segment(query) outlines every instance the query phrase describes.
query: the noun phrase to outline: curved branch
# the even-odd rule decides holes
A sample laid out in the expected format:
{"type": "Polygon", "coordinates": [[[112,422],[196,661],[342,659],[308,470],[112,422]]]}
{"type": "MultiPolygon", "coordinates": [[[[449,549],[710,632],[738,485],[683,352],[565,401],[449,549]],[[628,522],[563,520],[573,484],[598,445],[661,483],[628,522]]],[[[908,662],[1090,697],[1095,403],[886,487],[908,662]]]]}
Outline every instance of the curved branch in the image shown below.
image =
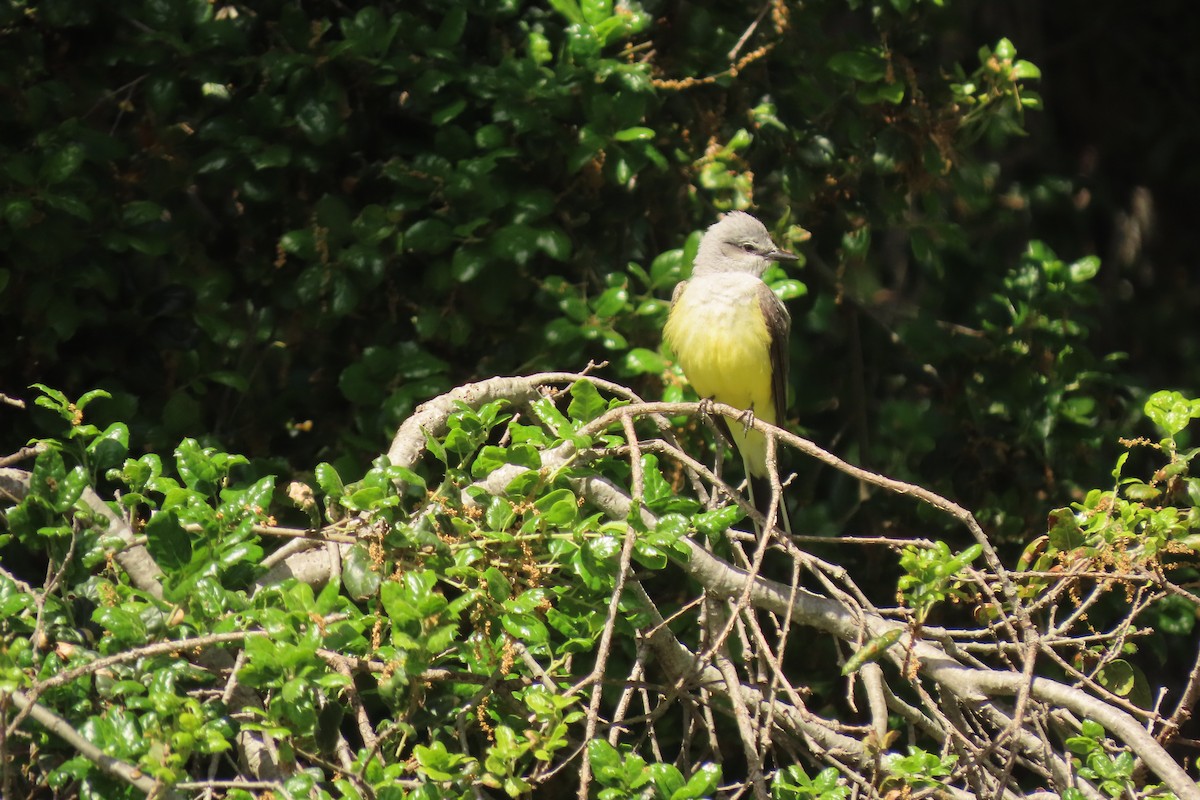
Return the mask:
{"type": "MultiPolygon", "coordinates": [[[[1029,679],[1020,672],[968,666],[946,652],[940,644],[905,633],[903,643],[886,654],[903,673],[908,657],[919,675],[926,676],[957,702],[975,706],[996,697],[1018,697],[1026,690],[1033,699],[1095,720],[1130,747],[1176,795],[1187,800],[1200,800],[1200,792],[1181,766],[1128,714],[1076,688],[1044,678],[1029,679]]],[[[687,556],[673,561],[712,596],[733,599],[746,595],[754,607],[790,616],[793,623],[822,631],[852,643],[864,635],[874,637],[906,626],[799,587],[788,586],[748,573],[718,558],[686,538],[687,556]]],[[[439,435],[460,401],[474,407],[502,397],[519,403],[535,400],[546,385],[595,378],[564,373],[550,373],[522,378],[496,378],[459,388],[420,407],[398,432],[388,453],[393,463],[413,467],[425,449],[425,435],[439,435]]],[[[1032,635],[1012,583],[977,521],[968,511],[935,493],[852,466],[807,440],[755,419],[752,424],[760,431],[855,478],[895,493],[911,496],[942,511],[964,524],[985,550],[991,570],[999,580],[1028,637],[1032,635]]],[[[662,666],[678,680],[701,680],[710,685],[725,685],[725,678],[715,666],[700,662],[670,634],[665,625],[657,624],[647,636],[662,666]]],[[[609,480],[594,476],[568,478],[575,490],[613,519],[626,520],[634,509],[630,496],[609,480]]],[[[645,415],[697,413],[698,403],[642,403],[614,409],[579,429],[581,435],[596,435],[622,419],[645,415]]],[[[497,495],[526,468],[508,464],[477,484],[497,495]]],[[[542,453],[541,469],[555,470],[576,455],[574,445],[565,443],[542,453]]],[[[822,738],[843,756],[861,755],[862,745],[816,725],[822,738]]],[[[813,738],[818,731],[800,724],[804,714],[786,703],[776,702],[772,712],[813,738]]],[[[739,690],[749,705],[767,701],[744,683],[739,690]]],[[[635,507],[644,525],[655,527],[657,518],[640,504],[635,507]]],[[[328,562],[322,558],[320,563],[305,564],[313,573],[328,576],[328,562]]],[[[1018,735],[1016,743],[1026,751],[1036,743],[1018,735]]],[[[714,413],[736,415],[737,410],[717,405],[714,413]]],[[[640,584],[632,582],[628,588],[644,596],[640,584]]]]}
{"type": "Polygon", "coordinates": [[[550,372],[527,376],[497,377],[463,385],[418,406],[414,413],[401,424],[386,454],[393,465],[411,468],[417,464],[426,448],[425,432],[436,437],[444,432],[447,419],[456,411],[460,402],[476,409],[493,401],[503,399],[517,405],[529,403],[541,396],[546,387],[559,384],[569,384],[579,380],[588,380],[598,388],[639,404],[642,400],[627,388],[615,383],[582,373],[550,372]]]}

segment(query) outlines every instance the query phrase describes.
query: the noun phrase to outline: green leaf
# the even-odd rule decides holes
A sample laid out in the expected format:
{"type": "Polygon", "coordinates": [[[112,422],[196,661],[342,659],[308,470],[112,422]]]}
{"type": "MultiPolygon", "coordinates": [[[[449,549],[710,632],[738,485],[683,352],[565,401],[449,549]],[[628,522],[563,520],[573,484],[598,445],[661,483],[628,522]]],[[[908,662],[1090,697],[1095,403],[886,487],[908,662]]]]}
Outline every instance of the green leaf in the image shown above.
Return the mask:
{"type": "Polygon", "coordinates": [[[1068,272],[1071,281],[1075,283],[1080,283],[1090,280],[1098,274],[1101,264],[1099,257],[1095,256],[1087,256],[1069,265],[1068,272]]]}
{"type": "Polygon", "coordinates": [[[951,560],[947,566],[946,575],[956,574],[982,555],[983,549],[981,544],[976,543],[969,546],[959,553],[955,558],[951,560]]]}
{"type": "Polygon", "coordinates": [[[569,489],[558,489],[552,491],[536,500],[534,506],[539,512],[542,524],[548,529],[560,529],[572,527],[578,516],[579,505],[574,494],[569,489]]]}
{"type": "Polygon", "coordinates": [[[705,763],[691,776],[686,785],[675,791],[671,796],[671,800],[697,800],[713,796],[721,779],[721,770],[720,765],[712,763],[705,763]]]}
{"type": "Polygon", "coordinates": [[[550,0],[550,6],[556,11],[566,18],[571,24],[586,24],[585,18],[577,0],[550,0]]]}
{"type": "Polygon", "coordinates": [[[5,219],[15,228],[27,228],[34,222],[34,206],[31,200],[24,198],[10,198],[3,201],[0,215],[5,219]]]}
{"type": "Polygon", "coordinates": [[[416,222],[405,231],[403,241],[405,249],[417,252],[440,253],[449,248],[455,238],[452,230],[448,224],[439,218],[426,218],[416,222]]]}
{"type": "Polygon", "coordinates": [[[41,406],[58,410],[64,410],[70,405],[70,401],[64,393],[58,390],[39,383],[33,383],[30,388],[35,388],[42,392],[42,396],[36,399],[35,403],[41,406]]]}
{"type": "Polygon", "coordinates": [[[143,200],[138,200],[126,204],[121,211],[121,217],[123,222],[129,225],[142,225],[148,223],[162,221],[164,216],[164,208],[157,203],[143,200]]]}
{"type": "Polygon", "coordinates": [[[124,460],[128,452],[129,438],[129,427],[123,423],[113,423],[88,445],[87,450],[93,470],[100,472],[116,466],[124,460]]]}
{"type": "Polygon", "coordinates": [[[779,298],[785,302],[794,299],[804,296],[808,293],[806,284],[798,280],[792,279],[787,279],[772,283],[771,288],[779,298]]]}
{"type": "Polygon", "coordinates": [[[146,524],[144,530],[147,540],[147,548],[161,567],[168,571],[179,569],[190,563],[193,551],[190,536],[182,526],[175,511],[169,510],[155,513],[146,524]]]}
{"type": "Polygon", "coordinates": [[[451,259],[451,274],[455,280],[461,283],[466,283],[472,280],[485,271],[490,260],[488,251],[478,245],[470,244],[464,244],[456,249],[451,259]]]}
{"type": "Polygon", "coordinates": [[[1083,756],[1087,755],[1099,745],[1090,737],[1084,736],[1074,736],[1065,738],[1064,744],[1070,752],[1076,755],[1083,756]]]}
{"type": "Polygon", "coordinates": [[[186,487],[207,494],[215,494],[220,471],[212,460],[211,456],[204,451],[194,439],[184,439],[174,452],[178,474],[186,487]]]}
{"type": "Polygon", "coordinates": [[[504,465],[513,464],[535,470],[541,467],[541,461],[537,449],[528,445],[518,444],[505,448],[490,445],[482,447],[471,466],[471,475],[477,479],[482,479],[504,465]]]}
{"type": "Polygon", "coordinates": [[[284,233],[279,240],[278,248],[286,253],[300,256],[305,259],[311,259],[315,257],[316,253],[315,237],[312,231],[307,229],[301,229],[284,233]]]}
{"type": "Polygon", "coordinates": [[[697,530],[709,536],[719,535],[738,523],[747,515],[737,504],[731,504],[726,506],[697,514],[692,518],[697,530]]]}
{"type": "Polygon", "coordinates": [[[307,96],[296,109],[295,118],[300,129],[309,140],[315,144],[320,145],[331,142],[338,134],[341,121],[336,107],[314,96],[307,96]]]}
{"type": "Polygon", "coordinates": [[[280,168],[288,166],[292,158],[292,151],[290,147],[284,144],[276,143],[267,146],[261,150],[257,150],[250,155],[251,164],[258,170],[280,168]]]}
{"type": "Polygon", "coordinates": [[[904,628],[895,628],[868,641],[863,647],[856,651],[844,665],[841,671],[842,676],[847,676],[857,671],[866,664],[877,660],[885,654],[887,650],[898,642],[904,634],[904,628]]]}
{"type": "Polygon", "coordinates": [[[661,375],[667,370],[666,362],[658,352],[644,348],[634,348],[625,354],[624,365],[627,370],[634,374],[648,374],[661,375]]]}
{"type": "Polygon", "coordinates": [[[467,105],[466,100],[460,98],[437,110],[431,116],[431,121],[433,125],[438,126],[444,125],[458,116],[466,109],[467,105]]]}
{"type": "Polygon", "coordinates": [[[613,138],[617,141],[623,142],[642,141],[647,141],[651,140],[655,137],[655,133],[653,129],[645,127],[632,127],[615,132],[613,138]]]}
{"type": "Polygon", "coordinates": [[[52,507],[56,505],[62,485],[66,478],[66,467],[59,451],[50,449],[38,454],[30,478],[30,495],[42,499],[52,507]]]}
{"type": "Polygon", "coordinates": [[[1161,490],[1156,487],[1137,481],[1125,485],[1124,492],[1128,499],[1138,502],[1149,502],[1154,500],[1162,494],[1161,490]]]}
{"type": "Polygon", "coordinates": [[[1196,623],[1196,605],[1186,598],[1175,595],[1168,595],[1154,605],[1154,609],[1157,615],[1156,628],[1164,633],[1183,636],[1190,634],[1196,623]]]}
{"type": "Polygon", "coordinates": [[[650,569],[660,570],[666,567],[667,557],[665,553],[652,543],[642,538],[637,538],[634,542],[634,558],[640,564],[650,569]]]}
{"type": "Polygon", "coordinates": [[[828,59],[827,65],[832,71],[857,80],[870,83],[881,80],[886,76],[887,62],[877,51],[862,49],[860,50],[839,52],[828,59]]]}
{"type": "Polygon", "coordinates": [[[586,23],[594,27],[600,26],[612,17],[613,0],[580,0],[580,6],[586,23]]]}
{"type": "Polygon", "coordinates": [[[607,404],[593,383],[585,379],[579,379],[569,389],[572,399],[566,411],[571,419],[583,423],[589,422],[604,413],[607,409],[607,404]]]}
{"type": "Polygon", "coordinates": [[[1127,696],[1133,689],[1135,677],[1130,664],[1122,659],[1115,659],[1102,667],[1097,673],[1097,679],[1100,684],[1111,692],[1122,697],[1127,696]]]}
{"type": "Polygon", "coordinates": [[[487,529],[494,532],[502,532],[507,531],[517,518],[512,502],[503,497],[493,496],[489,499],[484,518],[487,529]]]}
{"type": "Polygon", "coordinates": [[[89,406],[89,404],[96,399],[108,399],[113,397],[112,393],[99,389],[93,389],[89,392],[84,392],[76,402],[76,407],[81,411],[89,406]]]}
{"type": "Polygon", "coordinates": [[[102,607],[97,609],[92,616],[93,621],[109,632],[114,640],[113,645],[124,644],[141,645],[147,643],[147,631],[144,623],[139,615],[129,608],[121,607],[102,607]]]}
{"type": "Polygon", "coordinates": [[[536,247],[547,256],[558,261],[566,261],[572,253],[572,243],[567,234],[557,228],[537,229],[535,241],[536,247]]]}
{"type": "Polygon", "coordinates": [[[587,754],[592,767],[597,775],[609,776],[619,769],[621,759],[619,753],[606,740],[596,738],[587,743],[587,754]]]}
{"type": "Polygon", "coordinates": [[[1013,77],[1018,80],[1036,80],[1041,78],[1041,69],[1031,62],[1024,60],[1019,60],[1014,63],[1013,70],[1013,77]]]}
{"type": "Polygon", "coordinates": [[[1187,427],[1191,419],[1200,416],[1200,400],[1191,400],[1176,391],[1160,391],[1152,394],[1145,403],[1144,412],[1168,437],[1172,437],[1187,427]]]}
{"type": "Polygon", "coordinates": [[[496,231],[489,244],[491,253],[499,258],[519,264],[526,264],[539,247],[539,232],[529,226],[517,223],[505,226],[496,231]]]}
{"type": "Polygon", "coordinates": [[[572,173],[577,172],[586,165],[593,162],[606,145],[606,138],[589,125],[585,125],[580,128],[577,144],[570,151],[567,158],[567,166],[572,173]]]}
{"type": "Polygon", "coordinates": [[[886,103],[897,105],[902,102],[905,95],[906,88],[904,84],[899,82],[876,82],[861,87],[856,94],[857,100],[865,105],[880,103],[886,103]]]}
{"type": "Polygon", "coordinates": [[[43,181],[48,185],[54,185],[65,181],[77,172],[84,162],[85,152],[79,144],[71,143],[51,153],[44,162],[40,174],[43,181]]]}
{"type": "Polygon", "coordinates": [[[658,762],[648,765],[656,791],[655,797],[674,798],[674,794],[684,786],[685,782],[681,773],[674,765],[658,762]]]}
{"type": "Polygon", "coordinates": [[[416,599],[410,589],[403,581],[389,580],[381,583],[380,598],[386,614],[393,623],[402,625],[413,621],[420,620],[421,616],[418,610],[416,599]]]}
{"type": "Polygon", "coordinates": [[[670,485],[663,476],[658,466],[658,458],[652,454],[643,454],[641,461],[643,473],[644,499],[647,505],[653,508],[659,503],[674,497],[674,493],[670,485]]]}
{"type": "Polygon", "coordinates": [[[468,15],[464,8],[450,7],[437,30],[435,37],[438,46],[444,48],[453,46],[460,41],[465,30],[468,15]]]}
{"type": "Polygon", "coordinates": [[[623,285],[606,289],[592,304],[594,315],[601,320],[611,319],[625,308],[628,302],[628,292],[623,285]]]}
{"type": "Polygon", "coordinates": [[[543,397],[531,403],[531,409],[535,417],[549,428],[556,437],[565,438],[569,436],[574,432],[574,428],[569,419],[563,415],[549,398],[543,397]]]}
{"type": "Polygon", "coordinates": [[[64,479],[59,489],[58,496],[53,506],[55,511],[65,514],[78,501],[82,494],[89,485],[89,477],[87,472],[81,465],[77,465],[65,475],[64,479]]]}
{"type": "Polygon", "coordinates": [[[367,547],[361,543],[357,543],[349,548],[343,563],[342,580],[347,592],[352,599],[359,600],[374,596],[382,582],[382,577],[373,560],[367,547]]]}
{"type": "Polygon", "coordinates": [[[414,747],[413,752],[417,762],[417,770],[431,781],[449,781],[457,778],[460,771],[460,764],[466,760],[465,756],[456,753],[450,754],[444,743],[436,741],[429,747],[419,744],[414,747]]]}
{"type": "Polygon", "coordinates": [[[318,486],[329,498],[336,499],[344,493],[344,484],[336,469],[330,464],[323,462],[316,466],[314,473],[318,486]]]}
{"type": "Polygon", "coordinates": [[[1058,550],[1068,552],[1084,545],[1086,538],[1075,517],[1070,509],[1062,508],[1051,511],[1048,517],[1048,533],[1051,545],[1058,550]]]}
{"type": "Polygon", "coordinates": [[[690,552],[687,548],[679,544],[679,540],[688,535],[689,527],[687,517],[678,513],[668,513],[660,516],[654,529],[648,536],[648,540],[658,548],[664,550],[673,549],[677,557],[687,558],[690,552]]]}
{"type": "Polygon", "coordinates": [[[422,433],[425,439],[427,450],[439,461],[443,463],[448,463],[446,450],[442,443],[434,437],[422,426],[422,433]]]}
{"type": "Polygon", "coordinates": [[[548,631],[545,625],[533,614],[525,613],[503,613],[500,617],[501,624],[506,632],[528,645],[539,645],[545,643],[548,639],[548,631]]]}
{"type": "Polygon", "coordinates": [[[1003,60],[1012,60],[1016,55],[1016,48],[1008,38],[1001,38],[996,45],[993,51],[996,58],[1003,60]]]}

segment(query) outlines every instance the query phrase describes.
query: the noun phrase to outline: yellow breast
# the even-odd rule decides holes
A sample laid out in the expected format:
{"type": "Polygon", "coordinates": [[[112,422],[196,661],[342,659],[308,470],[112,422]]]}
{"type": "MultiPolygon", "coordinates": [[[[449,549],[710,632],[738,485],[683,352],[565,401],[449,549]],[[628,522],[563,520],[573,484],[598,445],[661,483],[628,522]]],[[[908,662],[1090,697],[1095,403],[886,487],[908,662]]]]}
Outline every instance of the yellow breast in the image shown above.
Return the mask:
{"type": "Polygon", "coordinates": [[[721,274],[692,280],[685,287],[673,307],[663,334],[698,395],[743,409],[753,409],[756,416],[768,422],[776,422],[771,386],[770,335],[757,299],[760,280],[749,275],[721,274]]]}

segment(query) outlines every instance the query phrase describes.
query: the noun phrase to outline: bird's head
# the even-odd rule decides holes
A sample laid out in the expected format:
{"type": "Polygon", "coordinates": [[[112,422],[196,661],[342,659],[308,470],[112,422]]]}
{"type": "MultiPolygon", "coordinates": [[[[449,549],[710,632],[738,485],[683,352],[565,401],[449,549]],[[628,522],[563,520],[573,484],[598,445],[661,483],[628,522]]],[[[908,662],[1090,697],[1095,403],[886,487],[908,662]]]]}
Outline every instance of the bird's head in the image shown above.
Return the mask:
{"type": "Polygon", "coordinates": [[[796,261],[798,256],[779,249],[772,240],[765,226],[753,216],[740,211],[732,211],[708,228],[701,240],[693,268],[693,276],[717,272],[745,272],[760,278],[772,261],[796,261]]]}

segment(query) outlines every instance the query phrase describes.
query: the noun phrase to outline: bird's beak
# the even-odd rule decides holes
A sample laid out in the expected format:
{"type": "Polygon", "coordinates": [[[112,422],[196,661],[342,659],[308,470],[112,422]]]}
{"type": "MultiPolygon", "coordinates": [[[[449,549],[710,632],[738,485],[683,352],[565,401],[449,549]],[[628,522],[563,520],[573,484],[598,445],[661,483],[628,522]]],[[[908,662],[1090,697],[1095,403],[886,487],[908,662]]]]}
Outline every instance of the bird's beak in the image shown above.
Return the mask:
{"type": "Polygon", "coordinates": [[[776,249],[765,255],[769,259],[777,262],[784,261],[795,261],[800,260],[798,256],[792,253],[782,250],[776,249]]]}

